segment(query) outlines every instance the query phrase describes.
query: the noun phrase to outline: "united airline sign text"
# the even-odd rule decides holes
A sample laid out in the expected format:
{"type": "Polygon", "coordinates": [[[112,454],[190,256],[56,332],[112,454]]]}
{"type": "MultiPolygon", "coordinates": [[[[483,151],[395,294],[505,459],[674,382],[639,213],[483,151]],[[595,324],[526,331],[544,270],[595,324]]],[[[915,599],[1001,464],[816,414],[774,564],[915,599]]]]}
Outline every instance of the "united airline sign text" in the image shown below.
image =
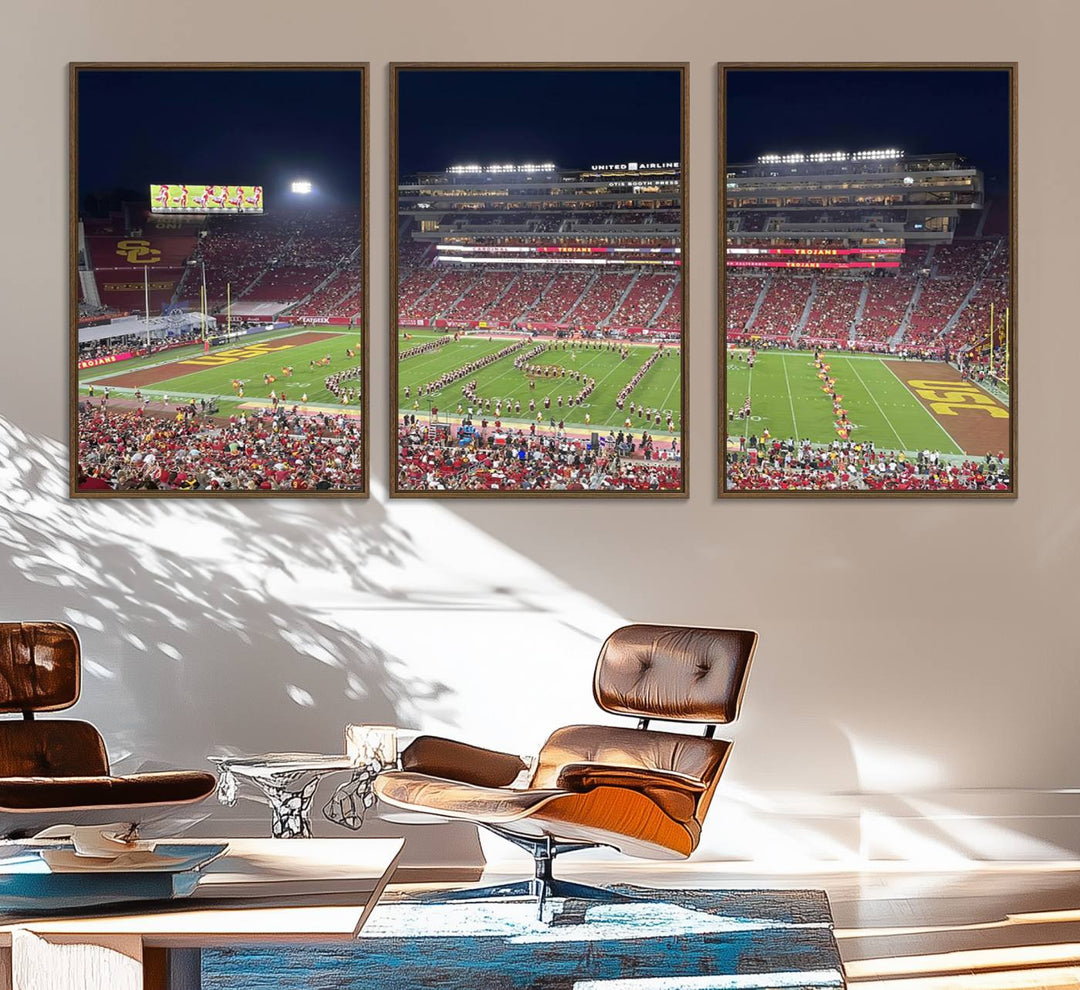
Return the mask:
{"type": "Polygon", "coordinates": [[[678,169],[681,164],[677,161],[672,162],[633,162],[617,164],[599,164],[590,166],[592,171],[634,171],[664,169],[678,169]]]}

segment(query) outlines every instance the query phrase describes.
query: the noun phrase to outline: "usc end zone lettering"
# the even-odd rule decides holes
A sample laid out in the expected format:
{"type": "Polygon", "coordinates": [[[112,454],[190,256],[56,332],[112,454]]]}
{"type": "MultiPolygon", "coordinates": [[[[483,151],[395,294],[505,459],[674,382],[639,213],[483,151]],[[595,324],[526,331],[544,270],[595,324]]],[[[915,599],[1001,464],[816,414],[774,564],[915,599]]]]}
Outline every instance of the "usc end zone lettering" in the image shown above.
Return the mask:
{"type": "Polygon", "coordinates": [[[999,405],[992,397],[975,385],[960,381],[928,380],[927,379],[907,380],[907,384],[919,397],[926,400],[931,410],[936,414],[954,416],[965,411],[985,412],[993,418],[1008,418],[1008,410],[999,405]]]}
{"type": "Polygon", "coordinates": [[[125,239],[117,242],[116,249],[116,254],[126,259],[129,264],[157,264],[161,259],[161,251],[152,247],[150,240],[140,239],[125,239]]]}
{"type": "Polygon", "coordinates": [[[273,352],[292,348],[295,345],[289,344],[272,345],[267,343],[249,345],[244,347],[230,349],[179,362],[181,364],[209,367],[225,365],[250,358],[263,356],[273,352]]]}

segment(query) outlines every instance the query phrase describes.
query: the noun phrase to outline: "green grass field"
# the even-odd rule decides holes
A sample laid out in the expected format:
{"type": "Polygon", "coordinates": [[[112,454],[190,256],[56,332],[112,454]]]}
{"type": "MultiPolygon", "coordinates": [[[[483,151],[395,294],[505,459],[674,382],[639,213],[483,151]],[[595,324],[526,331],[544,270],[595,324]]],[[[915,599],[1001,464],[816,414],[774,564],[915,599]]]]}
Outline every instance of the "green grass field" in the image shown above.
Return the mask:
{"type": "MultiPolygon", "coordinates": [[[[542,412],[544,395],[552,397],[552,410],[544,412],[573,426],[585,426],[584,413],[589,413],[592,428],[622,427],[628,414],[617,409],[614,399],[656,348],[652,346],[629,346],[629,357],[623,361],[618,352],[585,349],[580,343],[575,350],[549,350],[532,359],[532,363],[561,366],[597,379],[595,389],[582,406],[566,406],[565,400],[583,386],[568,378],[537,378],[535,390],[530,390],[528,377],[512,364],[518,355],[511,354],[434,394],[434,403],[452,415],[460,404],[469,405],[462,397],[462,386],[475,377],[479,396],[490,400],[521,401],[521,419],[532,419],[527,406],[531,397],[542,412]],[[565,397],[561,411],[556,404],[559,393],[565,397]]],[[[427,413],[429,396],[417,399],[417,387],[437,379],[441,375],[511,344],[506,338],[464,337],[433,352],[405,359],[399,363],[399,411],[427,413]],[[411,389],[410,399],[405,399],[405,387],[411,389]]],[[[627,399],[649,408],[673,411],[678,423],[681,407],[681,363],[679,349],[669,349],[668,355],[657,360],[627,399]]],[[[411,331],[409,340],[399,337],[398,346],[402,350],[446,335],[411,331]]],[[[636,429],[642,422],[635,416],[631,416],[636,429]]]]}
{"type": "MultiPolygon", "coordinates": [[[[831,398],[821,390],[811,351],[759,351],[752,372],[744,360],[736,360],[729,354],[727,364],[727,407],[738,412],[748,392],[751,397],[751,418],[726,422],[729,438],[751,433],[759,436],[765,427],[773,438],[805,438],[819,444],[838,440],[831,398]]],[[[962,454],[962,449],[880,358],[829,352],[826,358],[854,428],[850,439],[857,441],[873,441],[877,447],[912,452],[926,448],[949,454],[962,454]]]]}
{"type": "MultiPolygon", "coordinates": [[[[230,363],[203,368],[181,362],[204,358],[201,344],[140,359],[79,371],[79,391],[85,395],[90,382],[97,383],[98,393],[103,382],[166,363],[176,373],[161,382],[141,386],[142,393],[154,400],[169,396],[170,405],[178,404],[191,397],[218,400],[221,413],[228,414],[244,403],[268,401],[270,392],[286,390],[289,404],[299,403],[303,394],[308,396],[307,405],[346,408],[323,386],[326,376],[362,365],[359,353],[352,357],[345,355],[346,348],[360,348],[362,338],[356,329],[345,331],[336,327],[314,326],[294,329],[276,334],[261,334],[239,339],[226,347],[213,348],[208,356],[223,358],[240,348],[264,345],[286,348],[259,355],[243,357],[230,363]],[[289,339],[311,331],[334,334],[333,338],[300,345],[289,345],[289,339]],[[244,382],[244,398],[238,399],[231,385],[235,378],[244,382]],[[332,357],[329,366],[311,367],[309,363],[328,354],[332,357]],[[292,377],[284,377],[281,368],[290,364],[294,370],[292,377]],[[264,384],[263,375],[268,373],[277,377],[273,384],[264,384]]],[[[133,388],[109,383],[111,392],[117,396],[131,395],[133,388]]],[[[352,408],[358,408],[358,401],[354,398],[352,408]]],[[[360,382],[348,383],[358,389],[360,382]]]]}

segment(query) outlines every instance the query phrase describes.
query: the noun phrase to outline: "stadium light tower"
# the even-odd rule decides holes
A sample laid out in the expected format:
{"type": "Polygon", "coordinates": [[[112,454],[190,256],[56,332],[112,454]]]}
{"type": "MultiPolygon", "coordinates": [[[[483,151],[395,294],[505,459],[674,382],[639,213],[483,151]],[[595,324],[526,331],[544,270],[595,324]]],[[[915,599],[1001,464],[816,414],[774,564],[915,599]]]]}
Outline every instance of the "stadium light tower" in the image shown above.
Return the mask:
{"type": "Polygon", "coordinates": [[[290,188],[292,193],[302,195],[310,194],[313,190],[312,184],[309,180],[303,179],[293,180],[290,188]]]}
{"type": "Polygon", "coordinates": [[[192,259],[187,262],[188,266],[192,267],[196,265],[200,266],[201,274],[200,306],[201,320],[201,337],[205,345],[206,337],[207,295],[206,276],[205,259],[201,257],[198,260],[192,259]]]}

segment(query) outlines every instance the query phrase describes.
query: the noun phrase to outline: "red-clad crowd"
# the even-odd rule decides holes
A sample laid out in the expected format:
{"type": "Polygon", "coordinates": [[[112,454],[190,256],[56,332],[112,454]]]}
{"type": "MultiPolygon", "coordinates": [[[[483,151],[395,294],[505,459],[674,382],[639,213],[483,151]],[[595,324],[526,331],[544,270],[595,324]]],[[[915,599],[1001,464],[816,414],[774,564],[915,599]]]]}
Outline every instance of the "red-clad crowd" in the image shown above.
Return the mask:
{"type": "Polygon", "coordinates": [[[78,489],[252,491],[315,490],[352,490],[364,486],[360,423],[357,419],[331,415],[303,416],[284,409],[232,416],[227,422],[207,419],[184,407],[165,419],[136,410],[108,410],[100,406],[80,408],[78,423],[78,489]]]}
{"type": "Polygon", "coordinates": [[[1009,466],[1003,454],[987,454],[985,458],[950,462],[937,452],[925,450],[912,457],[899,452],[875,449],[873,445],[846,441],[837,441],[827,446],[814,446],[806,441],[761,441],[758,448],[747,444],[743,438],[739,453],[729,453],[726,471],[727,489],[733,491],[777,490],[927,491],[980,491],[1007,490],[1009,486],[1009,466]]]}
{"type": "MultiPolygon", "coordinates": [[[[838,275],[781,269],[767,274],[743,268],[728,272],[726,294],[728,340],[793,341],[803,345],[831,341],[859,350],[897,340],[900,346],[922,349],[945,347],[953,351],[986,336],[990,315],[990,303],[994,301],[999,321],[1008,301],[1008,246],[1003,238],[992,236],[979,239],[962,239],[930,248],[916,244],[907,245],[898,270],[838,275]]],[[[823,250],[827,245],[818,241],[814,246],[823,250]]]]}
{"type": "Polygon", "coordinates": [[[441,441],[431,439],[426,429],[411,422],[398,427],[398,485],[403,490],[447,490],[470,491],[496,490],[625,491],[654,491],[677,490],[681,487],[681,468],[677,460],[638,459],[620,454],[620,445],[610,441],[598,450],[590,449],[589,440],[558,432],[507,430],[488,435],[486,443],[473,442],[462,445],[447,433],[441,441]]]}

